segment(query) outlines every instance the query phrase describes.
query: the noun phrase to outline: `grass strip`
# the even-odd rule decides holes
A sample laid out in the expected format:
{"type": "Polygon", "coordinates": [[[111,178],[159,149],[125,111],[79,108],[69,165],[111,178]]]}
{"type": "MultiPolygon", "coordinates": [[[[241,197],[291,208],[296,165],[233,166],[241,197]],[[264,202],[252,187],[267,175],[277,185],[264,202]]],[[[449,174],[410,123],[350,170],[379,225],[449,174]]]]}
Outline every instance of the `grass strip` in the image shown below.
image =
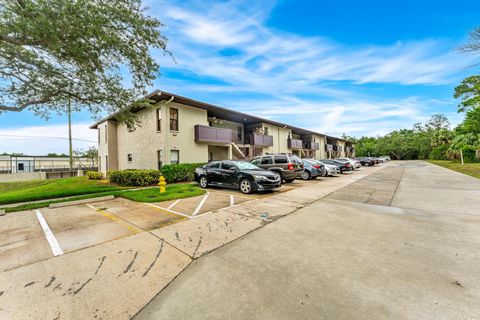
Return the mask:
{"type": "Polygon", "coordinates": [[[25,204],[13,207],[5,208],[6,213],[28,210],[38,209],[39,208],[48,207],[50,204],[71,201],[81,200],[111,195],[118,197],[122,197],[133,201],[142,202],[158,202],[178,199],[192,197],[204,194],[204,190],[200,188],[194,183],[189,183],[187,184],[184,183],[180,184],[174,184],[167,186],[167,192],[159,194],[159,189],[155,187],[136,190],[126,190],[101,192],[71,197],[67,199],[63,199],[49,200],[40,202],[25,204]]]}
{"type": "Polygon", "coordinates": [[[447,160],[429,160],[427,161],[431,163],[445,168],[465,174],[480,179],[480,163],[466,163],[462,165],[461,163],[451,161],[447,160]]]}

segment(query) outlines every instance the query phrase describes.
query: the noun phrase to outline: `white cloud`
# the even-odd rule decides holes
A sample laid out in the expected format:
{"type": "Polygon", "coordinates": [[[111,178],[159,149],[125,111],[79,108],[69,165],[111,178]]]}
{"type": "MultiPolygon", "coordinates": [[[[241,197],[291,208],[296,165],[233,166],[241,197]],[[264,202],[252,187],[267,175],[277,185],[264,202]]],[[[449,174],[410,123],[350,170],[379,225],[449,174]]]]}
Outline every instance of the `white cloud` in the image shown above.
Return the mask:
{"type": "MultiPolygon", "coordinates": [[[[63,153],[68,154],[68,126],[61,124],[51,125],[33,126],[4,129],[0,129],[0,153],[6,152],[9,153],[23,153],[29,155],[45,155],[49,153],[63,153]]],[[[85,149],[92,145],[96,145],[97,135],[96,130],[88,129],[89,123],[72,124],[73,149],[78,150],[85,149]]]]}

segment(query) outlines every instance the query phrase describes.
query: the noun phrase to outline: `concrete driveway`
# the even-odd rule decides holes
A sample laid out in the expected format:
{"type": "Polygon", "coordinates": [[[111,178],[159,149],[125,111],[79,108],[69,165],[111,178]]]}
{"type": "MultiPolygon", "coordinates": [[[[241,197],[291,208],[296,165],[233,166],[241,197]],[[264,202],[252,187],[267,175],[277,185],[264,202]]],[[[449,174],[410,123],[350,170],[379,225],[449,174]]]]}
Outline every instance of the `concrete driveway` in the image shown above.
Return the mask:
{"type": "MultiPolygon", "coordinates": [[[[325,197],[306,206],[193,261],[170,285],[156,296],[134,319],[142,319],[480,319],[480,180],[420,161],[395,163],[341,188],[325,191],[325,197]]],[[[289,197],[300,197],[306,193],[306,189],[289,192],[289,197]]]]}

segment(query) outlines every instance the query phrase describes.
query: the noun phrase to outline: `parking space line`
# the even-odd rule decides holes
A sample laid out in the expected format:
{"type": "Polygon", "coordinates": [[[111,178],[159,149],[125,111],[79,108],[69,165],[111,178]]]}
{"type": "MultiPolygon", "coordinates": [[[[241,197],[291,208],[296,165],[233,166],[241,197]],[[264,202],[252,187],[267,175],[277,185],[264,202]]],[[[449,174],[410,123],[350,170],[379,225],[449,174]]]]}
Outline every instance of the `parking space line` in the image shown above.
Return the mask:
{"type": "Polygon", "coordinates": [[[170,205],[167,209],[169,209],[169,210],[173,208],[175,205],[179,203],[181,199],[178,199],[170,205]]]}
{"type": "Polygon", "coordinates": [[[203,205],[207,199],[209,195],[209,193],[207,193],[202,199],[196,208],[192,215],[193,216],[191,217],[196,216],[203,206],[203,205]]]}
{"type": "Polygon", "coordinates": [[[234,206],[235,201],[234,200],[234,196],[232,195],[230,195],[230,207],[234,206]]]}
{"type": "Polygon", "coordinates": [[[184,214],[170,209],[155,205],[151,203],[144,203],[142,204],[147,205],[154,208],[158,209],[162,211],[166,211],[166,212],[178,215],[189,218],[193,218],[190,215],[184,214]]]}
{"type": "Polygon", "coordinates": [[[64,253],[58,242],[45,219],[42,213],[37,209],[35,212],[38,220],[42,228],[48,242],[51,248],[51,250],[54,256],[57,256],[65,254],[64,253]]]}
{"type": "Polygon", "coordinates": [[[143,230],[128,223],[122,219],[112,214],[105,210],[101,209],[99,209],[89,204],[85,204],[87,206],[94,210],[98,213],[107,218],[122,225],[128,229],[135,234],[142,232],[143,230]]]}
{"type": "Polygon", "coordinates": [[[229,207],[224,207],[220,208],[207,212],[203,213],[199,215],[194,216],[191,218],[197,218],[210,214],[214,212],[216,212],[223,209],[227,209],[241,205],[256,201],[261,200],[259,199],[253,198],[255,199],[250,200],[240,203],[234,205],[229,207]]]}

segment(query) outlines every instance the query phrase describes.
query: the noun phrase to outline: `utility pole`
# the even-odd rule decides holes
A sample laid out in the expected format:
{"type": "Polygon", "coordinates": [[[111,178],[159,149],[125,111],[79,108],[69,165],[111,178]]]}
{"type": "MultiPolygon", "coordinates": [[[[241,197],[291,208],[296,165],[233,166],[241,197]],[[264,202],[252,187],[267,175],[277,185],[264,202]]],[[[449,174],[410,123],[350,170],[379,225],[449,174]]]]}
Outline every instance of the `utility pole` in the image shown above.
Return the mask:
{"type": "Polygon", "coordinates": [[[69,99],[68,106],[68,124],[69,142],[69,160],[70,172],[74,171],[73,170],[73,156],[72,139],[71,120],[71,102],[69,99]]]}

